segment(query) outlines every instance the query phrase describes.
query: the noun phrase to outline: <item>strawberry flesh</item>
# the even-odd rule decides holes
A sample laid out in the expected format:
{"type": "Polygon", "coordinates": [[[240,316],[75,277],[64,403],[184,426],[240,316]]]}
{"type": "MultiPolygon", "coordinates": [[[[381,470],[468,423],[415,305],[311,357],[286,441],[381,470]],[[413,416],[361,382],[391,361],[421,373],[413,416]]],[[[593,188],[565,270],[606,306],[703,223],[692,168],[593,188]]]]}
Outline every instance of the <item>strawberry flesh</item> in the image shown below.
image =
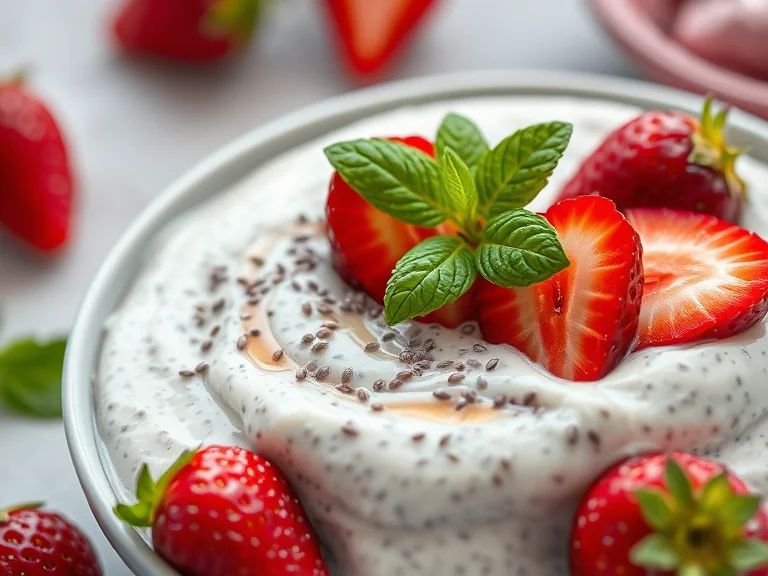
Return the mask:
{"type": "Polygon", "coordinates": [[[681,112],[654,112],[643,114],[611,133],[604,141],[581,165],[578,171],[562,190],[560,199],[571,198],[581,195],[598,194],[612,200],[621,211],[634,207],[662,207],[706,213],[731,222],[737,222],[742,208],[741,197],[730,192],[724,175],[713,168],[688,162],[694,146],[692,136],[698,125],[698,120],[681,112]]]}
{"type": "Polygon", "coordinates": [[[325,0],[338,37],[342,55],[349,66],[356,74],[363,76],[376,74],[389,64],[416,29],[436,0],[383,0],[376,2],[368,0],[325,0]]]}
{"type": "Polygon", "coordinates": [[[0,85],[0,222],[7,230],[27,244],[41,251],[53,251],[63,246],[68,240],[73,196],[73,179],[66,144],[54,117],[45,105],[25,88],[16,84],[0,85]]]}
{"type": "Polygon", "coordinates": [[[640,236],[644,249],[643,261],[646,281],[638,331],[637,350],[648,347],[687,343],[696,340],[722,338],[738,334],[763,319],[768,311],[768,243],[755,234],[711,216],[665,209],[638,208],[627,211],[627,217],[640,236]]]}
{"type": "Polygon", "coordinates": [[[478,319],[484,336],[489,342],[510,344],[557,376],[574,381],[591,381],[603,377],[620,361],[630,348],[636,333],[643,289],[642,250],[637,234],[609,200],[593,195],[558,202],[544,214],[558,234],[571,263],[569,267],[546,280],[528,287],[507,289],[482,281],[476,297],[478,319]]]}
{"type": "MultiPolygon", "coordinates": [[[[399,259],[424,239],[437,234],[452,234],[457,230],[449,223],[443,224],[434,229],[422,228],[404,223],[370,205],[342,179],[335,171],[331,180],[326,208],[328,232],[331,245],[334,265],[341,277],[351,285],[364,291],[379,303],[383,302],[387,283],[399,259]]],[[[434,322],[449,327],[455,327],[471,318],[473,306],[471,290],[458,300],[435,311],[419,320],[428,323],[434,322]]],[[[391,138],[415,148],[434,157],[434,145],[422,137],[391,138]]]]}

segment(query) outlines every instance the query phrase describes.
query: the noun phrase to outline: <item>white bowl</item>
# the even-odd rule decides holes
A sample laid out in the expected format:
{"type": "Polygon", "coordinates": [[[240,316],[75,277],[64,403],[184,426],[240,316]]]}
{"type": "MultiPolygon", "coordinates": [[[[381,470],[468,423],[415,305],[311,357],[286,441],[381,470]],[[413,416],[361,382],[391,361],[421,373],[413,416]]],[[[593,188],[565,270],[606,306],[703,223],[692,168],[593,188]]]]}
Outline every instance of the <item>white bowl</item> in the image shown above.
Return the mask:
{"type": "MultiPolygon", "coordinates": [[[[145,249],[152,238],[175,216],[233,184],[262,163],[292,148],[357,120],[401,106],[448,99],[512,95],[556,95],[616,101],[647,108],[676,108],[698,113],[701,99],[691,94],[642,82],[580,74],[507,71],[462,74],[423,78],[368,89],[327,101],[279,119],[248,134],[214,154],[180,179],[142,212],[111,252],[88,290],[69,338],[64,370],[63,392],[65,426],[70,452],[86,497],[104,533],[129,567],[139,576],[177,576],[176,572],[159,558],[137,532],[114,517],[111,510],[117,498],[111,484],[115,479],[111,464],[104,454],[95,424],[92,386],[98,360],[104,322],[128,289],[142,264],[145,249]]],[[[730,121],[732,142],[736,145],[751,147],[750,155],[768,163],[768,122],[735,110],[730,121]]]]}

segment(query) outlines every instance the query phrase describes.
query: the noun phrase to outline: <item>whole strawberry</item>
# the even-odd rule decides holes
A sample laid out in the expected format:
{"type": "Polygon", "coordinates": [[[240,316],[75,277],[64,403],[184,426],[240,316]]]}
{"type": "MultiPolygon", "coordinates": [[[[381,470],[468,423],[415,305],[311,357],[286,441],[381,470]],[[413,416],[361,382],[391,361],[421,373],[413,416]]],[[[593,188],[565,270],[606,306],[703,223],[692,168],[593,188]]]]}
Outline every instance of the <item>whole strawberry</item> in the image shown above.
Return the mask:
{"type": "Polygon", "coordinates": [[[682,112],[652,111],[643,114],[611,133],[595,152],[586,158],[575,175],[563,188],[560,199],[582,195],[597,194],[613,200],[619,210],[635,207],[663,207],[704,213],[732,222],[737,222],[746,193],[746,184],[735,172],[735,162],[743,150],[729,147],[723,134],[728,108],[713,115],[711,99],[707,99],[700,120],[682,112]]]}
{"type": "Polygon", "coordinates": [[[154,483],[145,464],[142,468],[137,485],[138,503],[132,506],[120,504],[114,509],[117,516],[135,527],[152,527],[152,539],[156,551],[185,576],[327,576],[328,572],[320,552],[318,540],[299,502],[279,470],[268,461],[248,451],[236,447],[210,446],[198,452],[185,452],[169,470],[154,483]]]}
{"type": "Polygon", "coordinates": [[[34,248],[43,251],[52,251],[60,248],[68,241],[73,195],[73,178],[66,144],[54,117],[45,104],[24,86],[20,77],[7,82],[0,82],[0,224],[20,240],[34,248]]]}
{"type": "Polygon", "coordinates": [[[0,576],[101,576],[102,573],[95,554],[88,540],[79,530],[60,515],[39,509],[39,503],[18,506],[0,512],[0,576]]]}
{"type": "Polygon", "coordinates": [[[261,0],[127,0],[113,22],[112,31],[119,44],[126,52],[156,56],[168,59],[187,62],[202,62],[218,60],[238,51],[249,42],[260,15],[261,0]]]}
{"type": "Polygon", "coordinates": [[[620,574],[624,576],[670,575],[689,576],[765,576],[768,572],[768,517],[758,496],[750,494],[745,484],[721,465],[689,454],[675,453],[671,455],[652,455],[639,457],[620,464],[610,470],[587,492],[575,516],[570,542],[571,576],[594,576],[598,574],[620,574]]]}

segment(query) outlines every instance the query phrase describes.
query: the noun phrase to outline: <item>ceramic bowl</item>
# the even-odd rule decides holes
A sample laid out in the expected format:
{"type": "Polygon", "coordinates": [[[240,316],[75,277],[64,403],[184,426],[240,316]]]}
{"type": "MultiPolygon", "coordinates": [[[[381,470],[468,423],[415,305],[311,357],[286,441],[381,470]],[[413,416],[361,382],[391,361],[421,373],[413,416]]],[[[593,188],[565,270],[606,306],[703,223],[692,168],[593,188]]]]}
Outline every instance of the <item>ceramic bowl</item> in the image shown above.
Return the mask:
{"type": "MultiPolygon", "coordinates": [[[[507,71],[430,77],[368,89],[327,101],[277,120],[257,129],[215,153],[181,178],[160,196],[136,219],[111,252],[91,284],[80,309],[69,338],[64,370],[64,414],[67,438],[73,462],[88,501],[104,533],[136,576],[175,576],[175,572],[155,554],[138,532],[119,521],[111,512],[117,498],[113,486],[119,485],[97,432],[94,413],[94,383],[105,320],[118,304],[142,265],[145,251],[152,238],[174,217],[233,184],[264,162],[303,143],[313,140],[353,122],[400,106],[452,99],[494,96],[553,95],[621,102],[647,108],[678,108],[697,113],[702,100],[694,95],[642,82],[576,74],[507,71]]],[[[731,119],[731,137],[735,145],[749,145],[754,156],[768,163],[768,123],[736,110],[731,119]]]]}
{"type": "Polygon", "coordinates": [[[588,0],[589,4],[605,28],[628,53],[648,77],[656,81],[702,94],[710,92],[744,110],[768,118],[768,82],[745,76],[721,67],[695,55],[664,34],[647,12],[651,3],[640,0],[588,0]]]}

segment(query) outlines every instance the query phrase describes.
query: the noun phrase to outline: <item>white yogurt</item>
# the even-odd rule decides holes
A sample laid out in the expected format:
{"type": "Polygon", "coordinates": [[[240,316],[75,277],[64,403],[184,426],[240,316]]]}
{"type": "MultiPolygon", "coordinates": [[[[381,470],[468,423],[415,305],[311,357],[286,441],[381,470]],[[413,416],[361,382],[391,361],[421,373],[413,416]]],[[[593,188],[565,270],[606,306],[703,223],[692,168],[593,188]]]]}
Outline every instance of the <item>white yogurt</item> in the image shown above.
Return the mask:
{"type": "MultiPolygon", "coordinates": [[[[767,491],[768,340],[764,322],[729,340],[685,347],[646,350],[628,358],[608,376],[597,383],[572,383],[553,378],[510,347],[485,344],[477,334],[415,324],[397,326],[395,340],[383,341],[379,351],[364,351],[364,345],[391,332],[380,317],[339,311],[346,289],[329,264],[327,243],[320,235],[294,241],[304,231],[293,229],[299,210],[316,222],[322,214],[330,171],[321,147],[342,139],[380,135],[422,134],[432,137],[445,112],[456,111],[477,120],[492,143],[525,125],[558,119],[574,123],[573,140],[549,186],[529,208],[541,211],[604,135],[639,112],[635,108],[606,102],[553,98],[486,98],[405,108],[368,119],[284,155],[264,165],[234,188],[173,222],[155,244],[129,295],[108,322],[96,387],[97,418],[102,437],[125,489],[132,489],[139,464],[148,460],[155,475],[167,467],[182,449],[209,442],[250,446],[280,466],[295,486],[335,562],[335,576],[561,575],[566,571],[567,532],[580,495],[604,468],[625,456],[648,451],[690,450],[725,462],[757,490],[767,491]],[[436,342],[430,366],[395,390],[373,391],[374,382],[382,378],[388,386],[398,373],[414,367],[397,359],[411,338],[436,342]],[[298,383],[294,371],[313,360],[331,370],[322,383],[312,376],[298,383]],[[468,389],[477,392],[478,403],[457,413],[455,399],[468,389]],[[332,317],[342,327],[304,344],[302,335],[315,333],[332,317]],[[266,279],[251,290],[252,306],[235,277],[266,279]],[[248,347],[239,352],[236,343],[246,330],[258,326],[263,334],[247,338],[248,347]],[[302,270],[307,246],[316,253],[317,267],[311,271],[302,270]],[[490,407],[500,393],[525,406],[490,407]],[[179,370],[192,370],[202,361],[209,366],[193,377],[179,375],[179,370]],[[447,391],[452,400],[437,400],[434,391],[447,391]],[[266,258],[262,267],[248,259],[253,255],[266,258]],[[319,340],[330,343],[324,350],[311,350],[319,340]],[[271,354],[284,349],[284,357],[272,362],[271,354]],[[500,360],[493,371],[485,368],[494,357],[500,360]],[[447,359],[455,362],[449,368],[436,368],[447,359]]],[[[745,157],[740,168],[752,189],[744,226],[768,235],[768,167],[745,157]]]]}

